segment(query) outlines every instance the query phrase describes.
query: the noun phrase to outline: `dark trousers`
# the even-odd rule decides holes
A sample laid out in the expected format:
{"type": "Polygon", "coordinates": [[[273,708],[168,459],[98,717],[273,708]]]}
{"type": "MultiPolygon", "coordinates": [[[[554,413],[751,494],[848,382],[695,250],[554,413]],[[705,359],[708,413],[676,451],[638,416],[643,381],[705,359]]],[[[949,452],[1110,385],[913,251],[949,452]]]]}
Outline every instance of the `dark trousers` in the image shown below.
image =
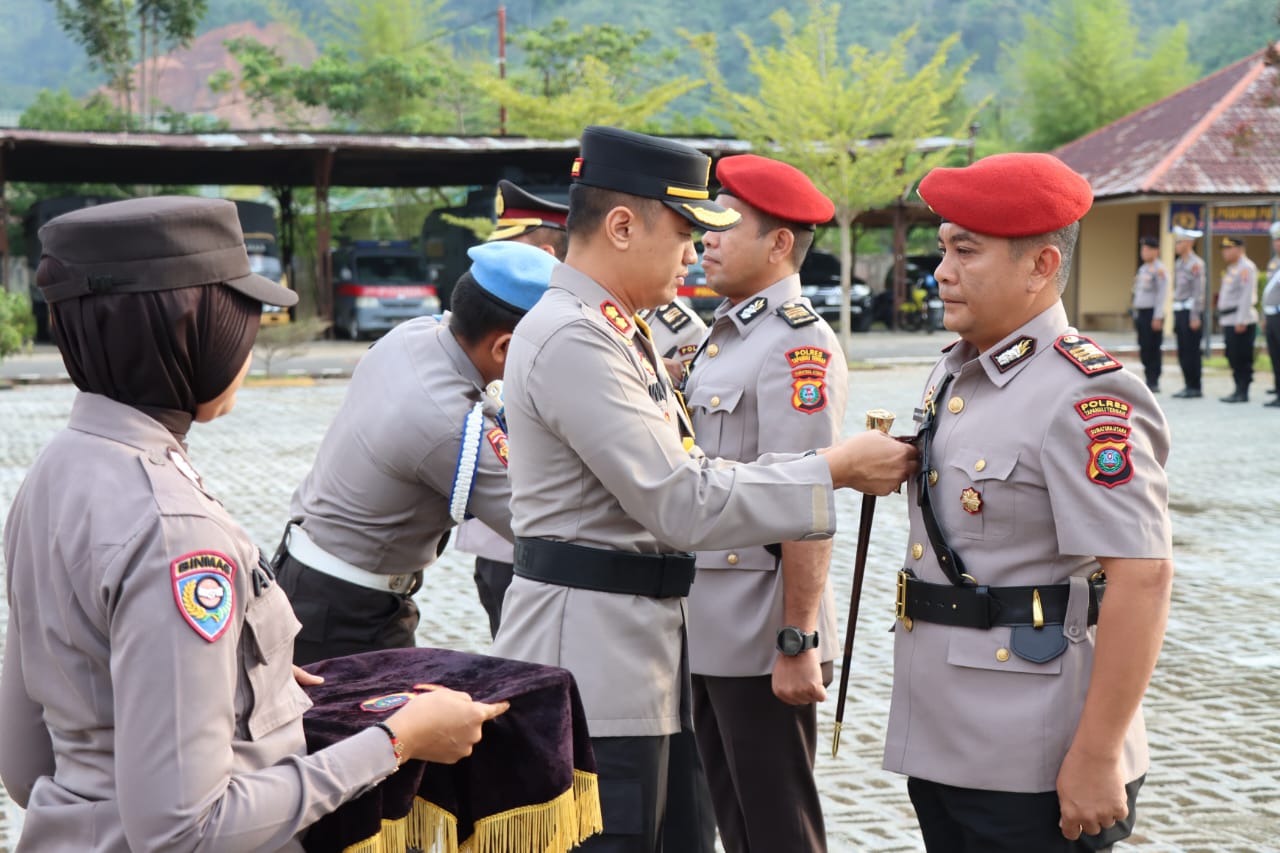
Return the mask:
{"type": "Polygon", "coordinates": [[[294,664],[303,665],[324,659],[382,649],[413,647],[416,629],[419,621],[419,609],[410,597],[372,590],[315,571],[286,553],[276,568],[278,583],[289,599],[302,626],[294,644],[294,664]]]}
{"type": "Polygon", "coordinates": [[[1223,330],[1225,355],[1231,368],[1237,391],[1247,393],[1252,380],[1255,342],[1257,330],[1257,323],[1248,324],[1244,332],[1236,332],[1234,325],[1228,325],[1224,323],[1223,330]]]}
{"type": "Polygon", "coordinates": [[[1080,853],[1111,850],[1114,843],[1130,836],[1136,814],[1136,798],[1145,776],[1126,785],[1130,816],[1123,822],[1097,836],[1083,836],[1075,842],[1063,838],[1058,823],[1061,817],[1057,791],[1041,793],[1016,793],[958,788],[912,777],[908,781],[908,791],[920,825],[927,853],[1080,853]]]}
{"type": "Polygon", "coordinates": [[[1268,353],[1272,365],[1273,377],[1275,383],[1274,387],[1280,390],[1280,314],[1265,317],[1265,336],[1268,353]]]}
{"type": "Polygon", "coordinates": [[[1134,312],[1134,323],[1137,334],[1141,359],[1144,369],[1146,384],[1153,389],[1158,387],[1162,369],[1162,351],[1163,331],[1154,331],[1151,326],[1154,314],[1154,308],[1136,308],[1134,312]]]}
{"type": "Polygon", "coordinates": [[[1175,331],[1177,342],[1179,363],[1183,374],[1185,387],[1190,390],[1201,390],[1203,325],[1198,329],[1191,329],[1192,310],[1181,310],[1174,313],[1175,331]]]}
{"type": "Polygon", "coordinates": [[[578,849],[586,853],[664,853],[660,840],[667,799],[667,784],[670,736],[650,737],[615,737],[591,739],[597,767],[604,831],[587,839],[578,849]]]}
{"type": "Polygon", "coordinates": [[[823,853],[827,850],[824,821],[813,771],[816,749],[816,705],[794,706],[779,701],[772,691],[771,677],[718,677],[694,675],[692,679],[695,731],[708,778],[722,842],[726,853],[774,853],[780,851],[823,853]]]}
{"type": "Polygon", "coordinates": [[[506,591],[510,584],[513,576],[513,564],[476,556],[475,561],[474,579],[480,601],[488,616],[491,638],[495,637],[500,624],[502,607],[506,591]]]}

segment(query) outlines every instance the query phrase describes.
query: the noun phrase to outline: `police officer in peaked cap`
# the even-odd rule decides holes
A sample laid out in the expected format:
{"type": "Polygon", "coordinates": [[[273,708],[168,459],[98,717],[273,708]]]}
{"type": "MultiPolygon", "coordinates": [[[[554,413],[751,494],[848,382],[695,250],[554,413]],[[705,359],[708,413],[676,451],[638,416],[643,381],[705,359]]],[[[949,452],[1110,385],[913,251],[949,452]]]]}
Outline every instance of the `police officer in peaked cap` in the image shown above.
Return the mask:
{"type": "Polygon", "coordinates": [[[695,576],[692,550],[762,545],[771,542],[826,538],[835,531],[834,487],[852,486],[884,495],[915,469],[915,449],[882,435],[865,433],[807,454],[783,454],[768,464],[741,464],[709,459],[697,449],[675,390],[636,312],[670,302],[694,258],[693,231],[731,229],[741,217],[708,197],[709,158],[684,144],[615,128],[587,127],[571,175],[568,253],[545,296],[518,325],[510,350],[504,389],[511,440],[512,528],[516,538],[515,571],[493,650],[496,655],[567,667],[575,676],[584,702],[600,777],[604,833],[585,842],[583,851],[660,851],[670,737],[690,725],[689,689],[683,601],[695,576]]]}
{"type": "Polygon", "coordinates": [[[1070,326],[1061,300],[1082,218],[1093,203],[1088,182],[1048,154],[1006,154],[985,158],[965,168],[934,168],[920,184],[919,194],[943,220],[938,233],[943,259],[936,272],[947,328],[959,335],[930,374],[915,416],[923,469],[909,486],[909,538],[898,583],[893,692],[884,753],[885,768],[905,775],[928,853],[1043,853],[1107,849],[1132,831],[1136,794],[1149,768],[1141,702],[1165,633],[1173,572],[1166,464],[1170,439],[1167,423],[1149,388],[1115,358],[1070,326]]]}
{"type": "Polygon", "coordinates": [[[44,225],[37,281],[50,305],[55,340],[78,390],[68,423],[31,467],[11,507],[3,535],[8,584],[9,619],[0,689],[0,778],[12,799],[26,811],[17,848],[70,853],[165,849],[301,851],[300,835],[310,824],[393,773],[401,756],[449,763],[469,753],[484,721],[505,710],[447,690],[421,695],[387,718],[388,732],[374,727],[314,754],[306,755],[301,717],[310,704],[295,677],[290,654],[299,622],[247,533],[231,518],[187,452],[187,429],[229,413],[249,367],[263,304],[293,305],[297,295],[251,272],[234,204],[221,200],[163,197],[116,202],[68,213],[44,225]]]}

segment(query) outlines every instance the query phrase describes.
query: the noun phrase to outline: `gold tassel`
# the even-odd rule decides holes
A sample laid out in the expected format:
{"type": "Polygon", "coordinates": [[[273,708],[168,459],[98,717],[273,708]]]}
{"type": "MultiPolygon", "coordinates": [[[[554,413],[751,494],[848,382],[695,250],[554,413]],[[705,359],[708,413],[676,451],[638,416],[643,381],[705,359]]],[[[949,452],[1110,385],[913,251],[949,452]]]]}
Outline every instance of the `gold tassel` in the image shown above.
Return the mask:
{"type": "Polygon", "coordinates": [[[549,802],[519,807],[480,819],[472,836],[458,845],[456,816],[423,798],[416,798],[407,816],[394,820],[383,820],[380,833],[346,847],[344,853],[401,853],[411,846],[427,853],[566,853],[592,835],[602,831],[603,824],[597,774],[574,770],[572,787],[549,802]]]}
{"type": "Polygon", "coordinates": [[[380,833],[345,847],[344,853],[402,853],[412,845],[426,853],[459,853],[456,817],[446,810],[420,797],[415,799],[408,816],[393,820],[382,820],[380,833]]]}

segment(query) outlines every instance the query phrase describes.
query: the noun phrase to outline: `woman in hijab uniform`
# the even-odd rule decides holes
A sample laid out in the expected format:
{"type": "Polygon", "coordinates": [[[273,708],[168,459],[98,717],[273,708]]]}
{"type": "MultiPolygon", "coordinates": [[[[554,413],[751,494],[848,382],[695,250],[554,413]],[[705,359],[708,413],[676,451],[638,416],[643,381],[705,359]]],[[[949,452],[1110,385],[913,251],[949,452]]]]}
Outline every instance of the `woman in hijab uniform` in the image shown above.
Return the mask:
{"type": "Polygon", "coordinates": [[[301,715],[310,704],[291,665],[292,643],[299,624],[252,542],[208,489],[186,453],[184,438],[192,422],[206,422],[230,411],[247,371],[263,304],[293,305],[297,295],[250,272],[242,234],[231,202],[190,198],[149,198],[96,206],[55,218],[40,230],[44,254],[36,278],[51,307],[54,337],[78,389],[68,425],[33,463],[3,529],[10,613],[0,694],[0,775],[11,797],[28,811],[17,850],[68,851],[188,850],[300,850],[299,835],[311,823],[391,774],[407,757],[450,763],[469,753],[485,721],[506,710],[445,689],[423,694],[371,728],[314,755],[306,755],[301,715]]]}

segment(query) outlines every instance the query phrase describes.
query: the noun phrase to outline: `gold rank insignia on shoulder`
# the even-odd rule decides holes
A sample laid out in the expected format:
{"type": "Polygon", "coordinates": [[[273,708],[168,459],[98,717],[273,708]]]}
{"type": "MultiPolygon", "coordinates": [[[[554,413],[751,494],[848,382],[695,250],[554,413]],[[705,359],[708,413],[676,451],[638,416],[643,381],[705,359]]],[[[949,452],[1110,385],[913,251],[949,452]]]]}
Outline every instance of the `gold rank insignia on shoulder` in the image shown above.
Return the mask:
{"type": "Polygon", "coordinates": [[[736,313],[739,320],[744,324],[748,323],[764,312],[768,305],[768,299],[762,296],[757,297],[745,303],[736,313]]]}
{"type": "Polygon", "coordinates": [[[1122,369],[1123,365],[1089,338],[1074,334],[1066,334],[1058,338],[1054,345],[1055,349],[1087,376],[1094,376],[1122,369]]]}
{"type": "Polygon", "coordinates": [[[1021,336],[1008,347],[1001,351],[990,356],[992,361],[1002,374],[1033,354],[1036,348],[1036,340],[1028,336],[1021,336]]]}
{"type": "Polygon", "coordinates": [[[607,300],[600,304],[600,310],[604,317],[615,329],[620,334],[628,336],[632,328],[631,320],[612,302],[607,300]]]}
{"type": "Polygon", "coordinates": [[[779,307],[776,312],[780,316],[791,326],[798,328],[815,322],[820,319],[819,315],[802,303],[786,303],[779,307]]]}
{"type": "Polygon", "coordinates": [[[659,310],[657,317],[671,332],[677,332],[690,322],[690,317],[682,305],[677,302],[673,302],[659,310]]]}

